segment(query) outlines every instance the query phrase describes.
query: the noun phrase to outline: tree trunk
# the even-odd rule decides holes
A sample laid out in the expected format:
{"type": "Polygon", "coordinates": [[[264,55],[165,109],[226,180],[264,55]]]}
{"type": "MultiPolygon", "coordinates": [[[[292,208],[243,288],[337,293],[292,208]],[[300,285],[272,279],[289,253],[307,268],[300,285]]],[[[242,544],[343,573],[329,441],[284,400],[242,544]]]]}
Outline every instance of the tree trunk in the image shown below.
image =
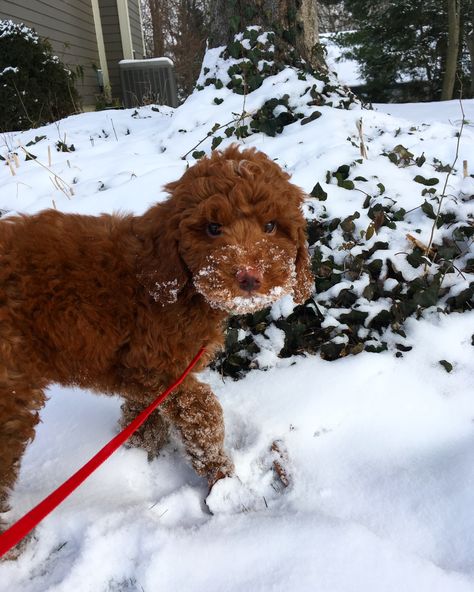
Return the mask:
{"type": "Polygon", "coordinates": [[[277,33],[298,51],[302,58],[313,64],[316,60],[314,47],[318,42],[318,17],[316,0],[253,0],[249,1],[241,0],[210,0],[209,5],[210,19],[209,43],[211,47],[226,45],[232,41],[235,34],[252,25],[259,25],[265,30],[271,30],[277,33]]]}
{"type": "Polygon", "coordinates": [[[165,37],[167,29],[168,19],[168,8],[166,0],[149,0],[149,5],[153,35],[153,55],[156,56],[161,57],[165,55],[165,37]]]}
{"type": "Polygon", "coordinates": [[[468,30],[467,41],[468,48],[470,56],[470,61],[471,65],[470,74],[471,81],[470,88],[470,93],[471,97],[474,97],[474,0],[470,0],[470,21],[468,30]]]}
{"type": "Polygon", "coordinates": [[[445,72],[443,82],[441,100],[452,100],[454,88],[456,74],[459,49],[460,25],[460,0],[447,0],[448,10],[448,40],[445,72]]]}

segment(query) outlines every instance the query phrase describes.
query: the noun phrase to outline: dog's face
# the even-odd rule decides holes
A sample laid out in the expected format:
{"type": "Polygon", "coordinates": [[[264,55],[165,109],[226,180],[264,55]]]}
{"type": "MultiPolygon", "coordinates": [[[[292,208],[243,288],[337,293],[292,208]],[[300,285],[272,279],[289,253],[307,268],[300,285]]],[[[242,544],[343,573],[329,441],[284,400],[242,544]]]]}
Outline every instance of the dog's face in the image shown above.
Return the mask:
{"type": "Polygon", "coordinates": [[[252,184],[237,182],[228,193],[214,194],[202,202],[181,224],[180,254],[192,274],[194,286],[214,308],[219,308],[231,313],[245,313],[264,308],[286,294],[291,293],[296,280],[296,270],[295,265],[297,249],[291,230],[291,212],[285,212],[271,196],[272,189],[267,186],[252,187],[252,184]]]}
{"type": "Polygon", "coordinates": [[[167,186],[172,195],[168,203],[175,202],[176,242],[179,258],[187,269],[195,288],[213,308],[221,309],[229,313],[250,313],[270,305],[284,295],[293,293],[297,301],[304,301],[310,294],[313,286],[305,237],[305,222],[300,209],[303,198],[302,192],[288,181],[288,175],[262,153],[251,150],[240,151],[233,146],[222,153],[216,152],[209,158],[203,159],[187,171],[180,180],[167,186]]]}

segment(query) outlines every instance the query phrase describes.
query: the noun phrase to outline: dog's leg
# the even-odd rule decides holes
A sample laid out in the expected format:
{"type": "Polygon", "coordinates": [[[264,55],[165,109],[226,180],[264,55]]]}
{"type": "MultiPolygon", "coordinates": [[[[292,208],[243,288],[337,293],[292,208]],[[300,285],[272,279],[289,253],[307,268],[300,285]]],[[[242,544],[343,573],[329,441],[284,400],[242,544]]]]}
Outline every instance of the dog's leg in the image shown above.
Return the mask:
{"type": "Polygon", "coordinates": [[[35,427],[39,420],[39,411],[44,405],[46,398],[42,389],[33,387],[21,373],[0,367],[0,532],[5,528],[6,524],[1,518],[1,514],[9,510],[8,498],[17,478],[20,466],[21,459],[28,443],[35,437],[35,427]]]}
{"type": "Polygon", "coordinates": [[[221,405],[209,387],[190,377],[161,407],[163,413],[181,434],[186,450],[190,457],[194,468],[198,474],[207,477],[210,487],[219,479],[232,474],[234,468],[231,460],[224,451],[224,419],[221,405]]]}
{"type": "MultiPolygon", "coordinates": [[[[146,421],[127,441],[126,446],[142,448],[148,453],[148,459],[151,460],[157,456],[161,448],[168,442],[169,434],[169,425],[167,420],[160,415],[159,411],[154,411],[146,421]]],[[[130,422],[136,418],[143,409],[139,404],[128,400],[121,405],[122,415],[120,421],[120,429],[125,428],[130,422]]]]}

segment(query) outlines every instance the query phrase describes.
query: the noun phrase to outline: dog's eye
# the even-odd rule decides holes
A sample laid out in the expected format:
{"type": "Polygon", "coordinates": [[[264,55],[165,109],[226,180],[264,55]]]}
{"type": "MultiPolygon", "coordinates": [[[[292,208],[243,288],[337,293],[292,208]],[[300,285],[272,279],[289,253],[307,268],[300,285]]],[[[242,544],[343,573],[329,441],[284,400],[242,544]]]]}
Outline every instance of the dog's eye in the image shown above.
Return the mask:
{"type": "Polygon", "coordinates": [[[221,226],[222,228],[221,224],[215,223],[209,223],[207,226],[206,230],[208,235],[212,237],[216,237],[221,235],[222,233],[221,226]]]}
{"type": "Polygon", "coordinates": [[[264,229],[265,233],[273,233],[276,229],[276,222],[274,221],[269,221],[264,225],[264,229]]]}

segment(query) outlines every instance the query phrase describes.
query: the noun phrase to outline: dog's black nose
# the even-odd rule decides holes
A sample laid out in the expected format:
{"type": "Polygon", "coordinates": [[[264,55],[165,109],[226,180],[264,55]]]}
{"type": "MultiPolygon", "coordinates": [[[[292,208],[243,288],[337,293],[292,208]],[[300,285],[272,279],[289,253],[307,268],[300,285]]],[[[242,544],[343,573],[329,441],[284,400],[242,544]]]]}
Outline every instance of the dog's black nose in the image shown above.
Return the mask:
{"type": "Polygon", "coordinates": [[[248,269],[241,270],[237,272],[236,276],[240,289],[241,289],[247,292],[251,292],[259,289],[261,285],[262,277],[259,271],[255,269],[251,268],[246,268],[248,269]]]}

